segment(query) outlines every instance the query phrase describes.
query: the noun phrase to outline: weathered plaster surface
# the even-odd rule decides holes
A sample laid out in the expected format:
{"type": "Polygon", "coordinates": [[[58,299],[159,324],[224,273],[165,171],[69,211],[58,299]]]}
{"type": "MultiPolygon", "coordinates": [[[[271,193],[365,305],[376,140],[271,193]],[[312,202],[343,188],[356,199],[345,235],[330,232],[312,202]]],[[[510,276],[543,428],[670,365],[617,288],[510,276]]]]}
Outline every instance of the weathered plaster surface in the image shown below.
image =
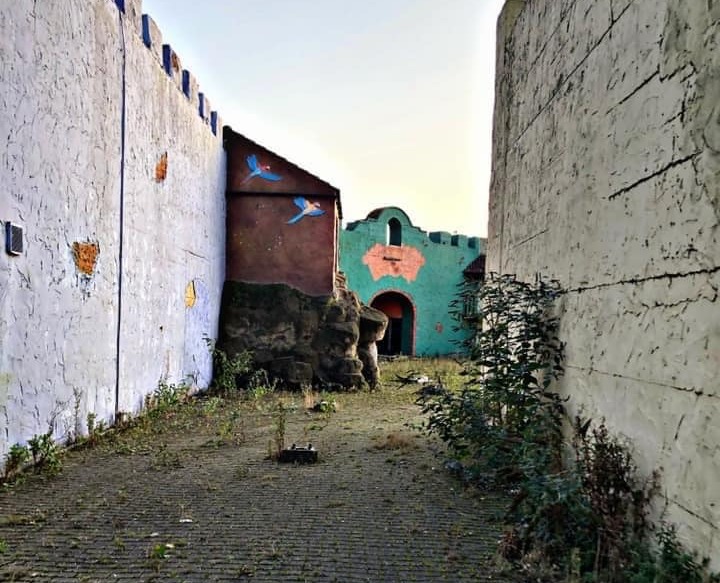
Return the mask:
{"type": "Polygon", "coordinates": [[[211,373],[210,357],[203,336],[216,337],[221,289],[224,281],[225,239],[225,157],[219,133],[215,135],[198,111],[197,95],[187,97],[168,76],[137,34],[127,38],[129,48],[127,70],[127,157],[130,162],[126,171],[123,319],[121,345],[121,380],[123,388],[119,410],[137,411],[147,391],[157,386],[160,377],[176,383],[186,379],[206,387],[211,373]],[[185,306],[185,288],[189,280],[196,280],[197,303],[191,308],[185,306]],[[165,159],[165,179],[156,182],[156,164],[165,159]]]}
{"type": "Polygon", "coordinates": [[[0,5],[0,140],[0,221],[15,221],[25,228],[25,252],[15,258],[0,250],[0,459],[13,443],[25,441],[54,423],[56,439],[82,427],[88,411],[110,421],[116,410],[137,410],[145,394],[153,391],[162,376],[175,383],[190,375],[208,381],[209,365],[196,338],[186,338],[187,331],[215,336],[224,261],[224,157],[221,140],[198,114],[197,106],[179,91],[140,37],[139,0],[126,0],[124,16],[110,0],[47,2],[20,0],[0,5]],[[203,326],[188,323],[192,318],[184,303],[185,285],[196,277],[216,292],[205,296],[203,326]],[[120,266],[121,176],[124,180],[122,311],[120,322],[120,403],[115,399],[120,266]],[[162,183],[155,182],[155,166],[163,153],[168,152],[167,177],[162,183]],[[122,170],[123,103],[125,107],[125,156],[122,170]],[[73,412],[77,401],[80,419],[73,412]],[[196,348],[188,355],[188,344],[196,348]]]}
{"type": "Polygon", "coordinates": [[[537,273],[559,279],[568,292],[562,305],[562,335],[567,344],[567,369],[561,388],[573,397],[571,405],[607,422],[635,443],[639,465],[647,471],[662,467],[667,517],[679,524],[685,540],[720,566],[720,502],[716,486],[720,477],[717,425],[720,409],[717,380],[720,376],[720,247],[717,242],[720,211],[720,4],[674,0],[538,0],[530,2],[511,0],[499,21],[494,148],[487,269],[530,277],[537,273]]]}
{"type": "MultiPolygon", "coordinates": [[[[0,220],[17,222],[25,228],[25,253],[14,258],[0,252],[0,373],[8,379],[6,390],[0,391],[0,457],[5,455],[8,445],[46,431],[53,420],[61,421],[61,412],[72,406],[73,390],[83,391],[83,407],[97,407],[100,414],[108,415],[114,389],[114,331],[116,316],[113,298],[116,288],[118,243],[117,228],[119,173],[110,161],[116,160],[120,135],[119,118],[120,57],[106,44],[119,33],[117,11],[111,3],[94,2],[87,6],[80,2],[43,3],[22,1],[3,3],[0,14],[0,137],[5,142],[0,151],[0,220]],[[75,268],[73,241],[101,241],[103,253],[99,255],[92,278],[75,268]]],[[[56,427],[60,434],[70,428],[56,427]]]]}

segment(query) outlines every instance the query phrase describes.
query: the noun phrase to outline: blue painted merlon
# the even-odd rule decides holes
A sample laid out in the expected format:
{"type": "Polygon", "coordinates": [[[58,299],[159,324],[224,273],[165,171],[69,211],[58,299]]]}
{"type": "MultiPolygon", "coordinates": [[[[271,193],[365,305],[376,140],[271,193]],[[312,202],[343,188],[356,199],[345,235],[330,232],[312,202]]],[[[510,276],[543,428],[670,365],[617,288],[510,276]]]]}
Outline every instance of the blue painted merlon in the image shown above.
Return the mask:
{"type": "Polygon", "coordinates": [[[190,98],[191,94],[190,81],[190,72],[187,70],[183,70],[182,75],[182,90],[186,97],[190,98]]]}
{"type": "Polygon", "coordinates": [[[172,50],[170,44],[163,44],[162,49],[163,63],[163,67],[165,71],[168,75],[172,77],[172,50]]]}
{"type": "MultiPolygon", "coordinates": [[[[137,31],[143,43],[160,64],[165,72],[189,101],[191,106],[197,111],[199,115],[211,128],[213,134],[217,137],[220,124],[217,112],[212,116],[210,102],[206,95],[200,92],[198,82],[191,72],[182,68],[180,59],[169,43],[163,43],[162,35],[159,28],[150,15],[143,14],[138,21],[140,25],[137,31]]],[[[129,12],[138,13],[141,5],[140,0],[115,0],[118,4],[122,3],[129,12]]]]}
{"type": "Polygon", "coordinates": [[[141,19],[142,25],[142,31],[143,41],[149,49],[154,58],[161,64],[163,63],[162,49],[163,41],[161,31],[151,16],[144,14],[141,19]]]}
{"type": "Polygon", "coordinates": [[[142,40],[146,47],[150,48],[152,45],[152,41],[150,29],[150,17],[146,14],[142,14],[142,40]]]}

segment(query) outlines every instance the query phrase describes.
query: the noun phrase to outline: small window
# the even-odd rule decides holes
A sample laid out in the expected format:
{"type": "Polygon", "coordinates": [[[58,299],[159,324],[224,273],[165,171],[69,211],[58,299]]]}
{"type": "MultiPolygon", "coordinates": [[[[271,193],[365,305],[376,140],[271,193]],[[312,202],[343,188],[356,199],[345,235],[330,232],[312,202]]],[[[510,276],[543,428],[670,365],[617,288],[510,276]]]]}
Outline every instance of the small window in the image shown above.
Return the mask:
{"type": "Polygon", "coordinates": [[[387,244],[394,246],[401,246],[402,242],[402,229],[400,221],[395,218],[389,220],[387,227],[387,244]]]}

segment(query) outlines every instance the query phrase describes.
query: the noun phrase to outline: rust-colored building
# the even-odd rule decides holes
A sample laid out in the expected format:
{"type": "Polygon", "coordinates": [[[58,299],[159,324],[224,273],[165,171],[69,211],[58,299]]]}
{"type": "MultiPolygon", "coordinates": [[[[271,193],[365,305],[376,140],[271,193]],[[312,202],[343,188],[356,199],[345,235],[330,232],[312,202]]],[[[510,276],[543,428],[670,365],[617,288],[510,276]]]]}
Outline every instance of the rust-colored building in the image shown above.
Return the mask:
{"type": "Polygon", "coordinates": [[[348,289],[338,273],[338,255],[341,209],[338,189],[278,155],[226,127],[224,137],[227,158],[227,260],[220,321],[219,348],[231,356],[246,350],[252,352],[254,363],[291,388],[315,385],[332,388],[360,387],[377,382],[377,364],[373,357],[374,342],[385,332],[386,318],[378,312],[362,309],[356,295],[348,289]]]}
{"type": "Polygon", "coordinates": [[[227,259],[226,280],[262,284],[286,284],[310,296],[329,295],[333,293],[338,265],[337,251],[341,211],[339,190],[333,186],[260,145],[226,127],[223,132],[227,156],[227,259]]]}

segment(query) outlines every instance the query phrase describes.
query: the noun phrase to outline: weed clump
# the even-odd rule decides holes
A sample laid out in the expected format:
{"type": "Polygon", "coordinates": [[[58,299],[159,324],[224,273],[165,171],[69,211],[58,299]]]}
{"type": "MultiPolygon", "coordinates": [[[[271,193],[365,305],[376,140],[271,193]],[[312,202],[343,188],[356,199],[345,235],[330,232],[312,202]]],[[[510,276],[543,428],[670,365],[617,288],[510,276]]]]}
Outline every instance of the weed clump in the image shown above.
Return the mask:
{"type": "Polygon", "coordinates": [[[9,450],[6,456],[3,481],[5,484],[15,479],[25,465],[30,461],[31,455],[30,451],[28,447],[20,444],[14,444],[9,450]]]}
{"type": "Polygon", "coordinates": [[[240,378],[252,371],[252,355],[249,351],[244,351],[232,356],[229,355],[224,351],[217,347],[213,340],[209,338],[205,338],[206,343],[211,354],[213,363],[213,377],[211,389],[220,395],[228,397],[233,395],[237,392],[240,378]]]}
{"type": "Polygon", "coordinates": [[[27,442],[32,456],[34,466],[38,469],[50,475],[54,475],[60,472],[62,465],[60,458],[60,449],[53,439],[51,431],[41,435],[36,435],[27,442]]]}

